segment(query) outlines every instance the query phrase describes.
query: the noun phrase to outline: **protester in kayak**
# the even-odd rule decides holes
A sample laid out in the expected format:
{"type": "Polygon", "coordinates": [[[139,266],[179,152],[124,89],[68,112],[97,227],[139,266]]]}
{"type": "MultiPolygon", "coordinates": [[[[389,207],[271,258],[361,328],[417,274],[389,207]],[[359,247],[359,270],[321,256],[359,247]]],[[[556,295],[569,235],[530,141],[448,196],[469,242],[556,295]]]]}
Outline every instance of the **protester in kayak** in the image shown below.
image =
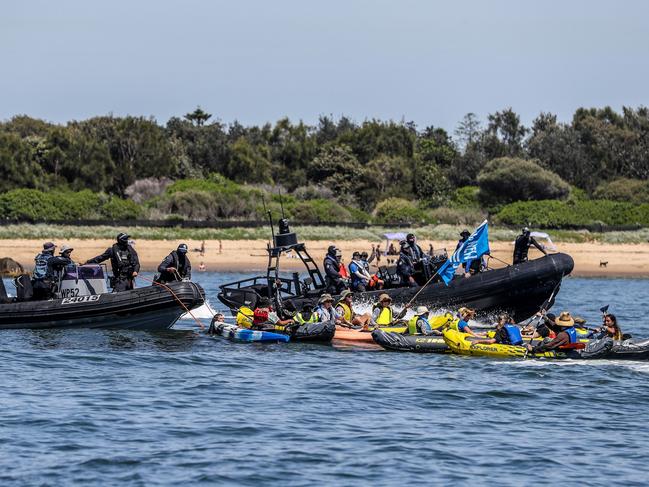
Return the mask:
{"type": "Polygon", "coordinates": [[[428,319],[430,311],[427,307],[423,306],[417,307],[414,315],[408,322],[406,330],[403,334],[414,335],[418,334],[427,335],[442,335],[442,332],[438,330],[434,330],[431,326],[428,319]]]}
{"type": "Polygon", "coordinates": [[[184,279],[191,279],[191,263],[187,254],[188,250],[188,246],[182,243],[161,262],[157,269],[160,274],[158,282],[163,283],[177,281],[181,281],[184,279]]]}
{"type": "Polygon", "coordinates": [[[412,287],[416,287],[417,283],[414,277],[415,271],[411,248],[406,241],[400,241],[401,249],[397,263],[397,273],[401,280],[401,285],[412,287]]]}
{"type": "Polygon", "coordinates": [[[602,338],[605,336],[613,339],[614,340],[618,341],[623,339],[623,334],[617,322],[616,316],[612,314],[604,314],[604,323],[602,329],[602,338]]]}
{"type": "Polygon", "coordinates": [[[379,301],[374,304],[370,322],[373,326],[389,326],[393,324],[397,321],[403,319],[411,305],[409,302],[395,317],[392,307],[392,300],[388,294],[384,293],[379,296],[379,301]]]}
{"type": "Polygon", "coordinates": [[[53,258],[56,246],[53,242],[45,242],[43,245],[43,250],[35,256],[35,267],[32,276],[33,300],[48,300],[51,296],[51,292],[52,280],[51,269],[48,264],[49,260],[53,258]]]}
{"type": "Polygon", "coordinates": [[[318,313],[314,311],[314,308],[312,304],[306,301],[302,306],[301,311],[296,314],[294,320],[298,324],[302,325],[306,323],[314,323],[319,322],[319,318],[318,313]]]}
{"type": "Polygon", "coordinates": [[[264,325],[283,326],[289,325],[294,323],[294,320],[290,319],[281,319],[277,312],[273,310],[271,299],[265,298],[261,298],[253,312],[252,321],[252,328],[264,330],[264,325]]]}
{"type": "Polygon", "coordinates": [[[360,315],[355,312],[353,308],[353,292],[346,290],[342,292],[341,297],[335,307],[336,316],[340,320],[341,324],[351,327],[356,326],[366,327],[370,322],[372,316],[368,313],[360,315]]]}
{"type": "Polygon", "coordinates": [[[338,324],[340,321],[337,317],[336,312],[333,306],[334,300],[331,294],[326,293],[321,296],[319,300],[318,305],[315,310],[318,315],[320,322],[330,322],[332,321],[338,324]]]}
{"type": "Polygon", "coordinates": [[[513,264],[525,262],[528,260],[528,255],[529,247],[533,245],[534,246],[545,255],[547,255],[544,246],[537,242],[531,235],[530,229],[526,227],[522,229],[522,233],[516,238],[515,243],[513,257],[513,264]]]}
{"type": "Polygon", "coordinates": [[[116,243],[100,255],[88,260],[85,264],[98,264],[110,259],[113,275],[111,282],[113,292],[119,292],[134,289],[134,278],[138,275],[140,268],[139,258],[134,248],[128,243],[130,236],[125,233],[119,233],[116,238],[116,243]]]}
{"type": "Polygon", "coordinates": [[[484,337],[486,335],[473,332],[468,323],[472,319],[475,317],[475,310],[463,307],[458,310],[458,314],[459,320],[451,323],[450,328],[462,333],[466,333],[472,336],[480,337],[484,337]]]}
{"type": "Polygon", "coordinates": [[[516,325],[511,323],[510,317],[506,314],[502,314],[498,316],[498,320],[495,327],[495,334],[493,338],[478,341],[473,343],[492,344],[515,345],[522,345],[523,339],[520,329],[516,325]]]}
{"type": "Polygon", "coordinates": [[[353,254],[351,263],[349,265],[349,271],[351,278],[351,287],[352,291],[363,292],[368,288],[371,277],[363,265],[360,252],[356,251],[353,254]]]}
{"type": "Polygon", "coordinates": [[[210,325],[208,329],[208,334],[212,335],[216,334],[216,328],[217,326],[225,323],[225,316],[221,313],[216,313],[213,317],[211,321],[210,325]]]}
{"type": "Polygon", "coordinates": [[[328,247],[327,254],[323,262],[323,266],[325,273],[325,278],[328,294],[338,294],[347,287],[340,273],[339,262],[337,258],[339,251],[334,245],[328,247]]]}
{"type": "Polygon", "coordinates": [[[533,353],[538,353],[550,351],[557,349],[562,346],[577,342],[578,340],[577,332],[574,326],[574,320],[568,311],[563,311],[555,320],[554,324],[562,330],[557,334],[556,337],[549,342],[539,344],[533,347],[529,344],[526,344],[526,348],[533,353]]]}

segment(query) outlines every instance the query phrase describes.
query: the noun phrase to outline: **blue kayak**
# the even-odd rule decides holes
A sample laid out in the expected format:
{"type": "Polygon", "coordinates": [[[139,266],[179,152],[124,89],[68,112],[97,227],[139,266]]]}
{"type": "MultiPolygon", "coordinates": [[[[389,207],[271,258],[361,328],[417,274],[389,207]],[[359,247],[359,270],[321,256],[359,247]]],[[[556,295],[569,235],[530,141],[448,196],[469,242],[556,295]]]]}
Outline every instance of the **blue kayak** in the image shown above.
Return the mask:
{"type": "Polygon", "coordinates": [[[228,324],[220,323],[214,329],[214,334],[222,336],[231,340],[243,342],[270,342],[274,343],[290,341],[290,336],[283,334],[265,331],[246,329],[233,324],[228,324]]]}

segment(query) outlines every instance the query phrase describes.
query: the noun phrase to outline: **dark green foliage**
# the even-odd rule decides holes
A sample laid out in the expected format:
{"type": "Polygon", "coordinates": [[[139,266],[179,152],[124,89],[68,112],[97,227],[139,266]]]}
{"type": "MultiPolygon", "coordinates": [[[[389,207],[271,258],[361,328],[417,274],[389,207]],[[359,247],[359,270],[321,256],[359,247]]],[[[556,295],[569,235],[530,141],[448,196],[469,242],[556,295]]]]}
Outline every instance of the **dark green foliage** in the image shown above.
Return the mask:
{"type": "Polygon", "coordinates": [[[449,200],[452,193],[452,187],[443,170],[436,164],[432,161],[423,161],[421,160],[416,163],[414,187],[415,187],[415,193],[422,203],[429,207],[437,207],[443,205],[449,200]]]}
{"type": "Polygon", "coordinates": [[[649,204],[635,205],[631,203],[626,203],[600,200],[566,201],[536,201],[518,202],[505,206],[497,215],[497,220],[502,223],[516,226],[527,225],[542,227],[551,227],[580,226],[601,223],[609,225],[642,225],[649,226],[649,204]]]}
{"type": "Polygon", "coordinates": [[[621,178],[602,184],[596,188],[593,194],[594,199],[603,199],[615,201],[628,202],[638,204],[645,203],[649,203],[649,181],[636,180],[625,178],[621,178]]]}
{"type": "Polygon", "coordinates": [[[330,146],[325,146],[318,155],[312,162],[309,168],[308,176],[311,181],[316,182],[325,186],[332,190],[336,196],[349,195],[358,196],[364,185],[365,173],[362,167],[354,155],[350,147],[345,145],[332,145],[330,146]]]}
{"type": "Polygon", "coordinates": [[[324,223],[331,222],[348,222],[353,221],[352,215],[344,208],[335,202],[330,200],[314,199],[316,200],[303,201],[292,206],[291,211],[292,219],[296,222],[304,222],[313,223],[320,222],[324,223]]]}
{"type": "Polygon", "coordinates": [[[495,208],[502,205],[517,201],[556,199],[568,197],[570,186],[557,175],[543,168],[534,162],[515,158],[500,158],[490,161],[480,173],[478,177],[478,182],[480,189],[478,195],[480,202],[488,208],[495,208]]]}
{"type": "Polygon", "coordinates": [[[414,224],[428,222],[427,215],[414,202],[400,198],[389,198],[379,203],[374,212],[374,221],[381,224],[400,223],[409,223],[414,224]]]}
{"type": "Polygon", "coordinates": [[[455,190],[451,199],[452,206],[458,208],[479,208],[480,204],[478,197],[479,187],[473,186],[463,186],[455,190]]]}

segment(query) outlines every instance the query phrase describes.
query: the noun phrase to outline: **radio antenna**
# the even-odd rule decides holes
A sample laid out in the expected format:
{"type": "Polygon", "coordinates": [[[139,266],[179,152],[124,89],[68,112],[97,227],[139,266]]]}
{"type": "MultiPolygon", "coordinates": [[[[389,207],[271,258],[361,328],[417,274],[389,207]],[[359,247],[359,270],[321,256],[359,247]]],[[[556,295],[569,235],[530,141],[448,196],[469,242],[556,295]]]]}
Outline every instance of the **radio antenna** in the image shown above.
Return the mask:
{"type": "Polygon", "coordinates": [[[285,215],[283,205],[283,200],[281,192],[281,188],[278,188],[278,192],[280,203],[281,210],[282,214],[282,219],[285,219],[285,215]]]}
{"type": "Polygon", "coordinates": [[[264,210],[267,214],[272,236],[273,242],[273,246],[274,244],[275,238],[273,225],[272,220],[272,215],[270,209],[268,209],[265,202],[265,198],[263,192],[261,196],[264,210]]]}

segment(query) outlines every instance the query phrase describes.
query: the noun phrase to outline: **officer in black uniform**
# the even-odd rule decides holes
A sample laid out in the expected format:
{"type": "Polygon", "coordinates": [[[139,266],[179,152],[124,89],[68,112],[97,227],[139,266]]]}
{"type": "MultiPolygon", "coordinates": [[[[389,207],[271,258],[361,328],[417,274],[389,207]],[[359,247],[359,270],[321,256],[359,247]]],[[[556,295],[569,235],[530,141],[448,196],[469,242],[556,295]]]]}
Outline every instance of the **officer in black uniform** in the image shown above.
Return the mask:
{"type": "Polygon", "coordinates": [[[340,273],[340,262],[338,256],[340,251],[333,245],[328,247],[327,255],[324,260],[323,265],[325,276],[327,289],[327,293],[334,295],[340,294],[347,287],[340,273]]]}
{"type": "Polygon", "coordinates": [[[531,235],[529,228],[525,227],[520,235],[516,238],[513,256],[513,264],[525,262],[528,260],[528,251],[530,246],[533,245],[545,255],[547,255],[547,253],[542,245],[537,242],[531,235]]]}
{"type": "Polygon", "coordinates": [[[158,267],[158,271],[160,275],[158,282],[163,283],[175,281],[180,281],[184,279],[191,279],[191,264],[187,255],[188,247],[186,244],[182,243],[164,259],[158,267]]]}
{"type": "Polygon", "coordinates": [[[134,288],[134,278],[137,276],[140,269],[139,259],[136,251],[129,243],[130,236],[125,233],[119,233],[116,238],[117,242],[100,255],[88,260],[85,264],[97,264],[110,259],[113,273],[112,282],[112,291],[115,292],[130,290],[134,288]]]}

